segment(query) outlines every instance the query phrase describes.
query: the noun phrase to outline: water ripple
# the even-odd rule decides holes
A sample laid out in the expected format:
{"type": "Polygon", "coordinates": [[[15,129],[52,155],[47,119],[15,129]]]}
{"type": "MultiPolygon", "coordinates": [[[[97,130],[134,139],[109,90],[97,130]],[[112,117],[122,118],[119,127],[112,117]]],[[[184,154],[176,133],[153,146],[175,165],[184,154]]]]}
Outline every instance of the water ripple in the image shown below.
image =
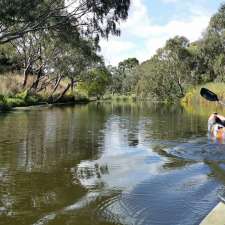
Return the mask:
{"type": "Polygon", "coordinates": [[[205,137],[206,138],[201,138],[189,141],[185,143],[180,144],[174,147],[166,149],[167,153],[183,159],[198,161],[224,161],[225,159],[225,145],[217,143],[213,143],[205,137]]]}

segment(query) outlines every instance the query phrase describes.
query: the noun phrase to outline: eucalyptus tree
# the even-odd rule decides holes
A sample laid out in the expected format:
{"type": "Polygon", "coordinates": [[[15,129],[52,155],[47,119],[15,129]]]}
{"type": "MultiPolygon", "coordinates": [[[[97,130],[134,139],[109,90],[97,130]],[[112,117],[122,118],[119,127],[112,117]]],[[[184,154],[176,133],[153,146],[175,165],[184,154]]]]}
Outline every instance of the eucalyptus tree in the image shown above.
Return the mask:
{"type": "Polygon", "coordinates": [[[225,4],[222,4],[217,13],[211,17],[208,27],[206,31],[203,36],[202,40],[199,43],[199,47],[201,55],[201,60],[203,61],[205,69],[205,80],[208,81],[220,80],[221,81],[225,79],[222,76],[222,72],[224,68],[223,58],[225,54],[225,4]]]}
{"type": "Polygon", "coordinates": [[[136,73],[135,72],[136,67],[139,65],[139,61],[135,58],[129,58],[124,60],[118,64],[118,68],[119,72],[122,77],[122,88],[121,90],[123,94],[131,94],[131,92],[134,92],[136,83],[137,83],[138,77],[136,73]]]}
{"type": "Polygon", "coordinates": [[[138,65],[139,65],[139,61],[135,58],[129,58],[124,60],[120,62],[119,61],[118,68],[119,70],[124,73],[126,72],[130,72],[132,69],[138,65]]]}
{"type": "Polygon", "coordinates": [[[119,35],[120,32],[118,28],[119,21],[127,19],[130,0],[124,0],[122,1],[116,0],[42,0],[0,0],[0,44],[2,44],[21,37],[28,33],[44,30],[54,31],[60,34],[67,28],[72,32],[81,34],[84,36],[93,36],[98,39],[100,35],[107,38],[109,34],[119,35]]]}
{"type": "Polygon", "coordinates": [[[137,80],[136,74],[134,74],[133,70],[139,65],[139,61],[135,58],[129,58],[119,62],[118,67],[114,67],[112,66],[108,67],[109,72],[110,71],[112,78],[112,82],[109,88],[112,93],[127,94],[129,94],[134,87],[137,80]]]}
{"type": "Polygon", "coordinates": [[[164,48],[158,49],[157,53],[149,60],[142,64],[138,68],[139,72],[139,79],[137,83],[137,91],[138,95],[151,97],[156,100],[165,101],[173,101],[183,97],[185,93],[186,88],[191,82],[191,55],[188,49],[189,45],[189,41],[184,37],[179,37],[177,36],[172,39],[168,40],[164,48]]]}
{"type": "Polygon", "coordinates": [[[43,31],[41,32],[31,32],[24,35],[20,38],[10,41],[11,46],[15,48],[17,54],[20,58],[22,63],[23,73],[24,79],[23,77],[23,82],[22,87],[26,89],[28,78],[28,76],[31,74],[41,76],[43,73],[44,62],[43,51],[45,51],[45,47],[47,34],[43,31]]]}
{"type": "Polygon", "coordinates": [[[120,73],[120,72],[116,66],[109,65],[107,68],[107,69],[111,75],[112,79],[110,86],[108,88],[110,92],[114,95],[114,94],[119,93],[120,95],[122,88],[122,82],[123,78],[120,73]]]}
{"type": "Polygon", "coordinates": [[[70,88],[72,92],[74,87],[78,82],[84,81],[86,79],[85,75],[87,71],[99,64],[102,64],[103,62],[102,58],[96,53],[98,47],[92,39],[86,40],[80,38],[79,42],[62,43],[60,40],[56,41],[48,51],[48,55],[50,54],[54,57],[49,57],[46,69],[48,75],[54,82],[54,87],[52,91],[51,98],[55,92],[59,86],[59,85],[62,80],[69,81],[63,92],[57,98],[55,101],[57,101],[64,96],[66,92],[67,92],[70,88]]]}
{"type": "Polygon", "coordinates": [[[85,78],[81,83],[81,88],[87,92],[88,96],[93,96],[98,98],[99,99],[104,95],[107,89],[111,82],[111,75],[110,73],[104,65],[105,64],[102,64],[87,71],[85,78]]]}
{"type": "Polygon", "coordinates": [[[160,60],[164,61],[166,63],[168,72],[165,75],[165,79],[168,79],[168,84],[171,85],[171,91],[174,90],[175,96],[179,98],[184,97],[185,93],[185,89],[188,84],[190,84],[191,80],[191,62],[192,64],[191,57],[192,57],[189,51],[188,50],[189,44],[190,44],[188,39],[184,37],[181,37],[177,36],[167,41],[165,46],[159,54],[160,60]]]}

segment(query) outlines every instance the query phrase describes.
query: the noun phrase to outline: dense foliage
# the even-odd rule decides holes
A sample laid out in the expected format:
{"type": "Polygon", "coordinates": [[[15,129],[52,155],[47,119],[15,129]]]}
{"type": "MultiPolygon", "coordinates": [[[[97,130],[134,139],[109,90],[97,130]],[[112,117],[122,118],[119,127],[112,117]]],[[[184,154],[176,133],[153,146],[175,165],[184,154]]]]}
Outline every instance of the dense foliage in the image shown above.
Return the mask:
{"type": "MultiPolygon", "coordinates": [[[[110,34],[117,35],[121,34],[118,28],[119,21],[127,19],[130,0],[91,0],[68,1],[62,0],[53,1],[49,0],[34,1],[22,0],[12,0],[8,1],[2,0],[0,4],[0,74],[13,73],[19,74],[20,78],[14,78],[16,86],[12,88],[12,95],[16,95],[21,92],[37,95],[41,93],[47,96],[47,100],[51,102],[59,101],[70,90],[73,94],[77,89],[90,97],[94,96],[100,98],[107,92],[113,94],[130,95],[134,94],[139,97],[160,101],[175,101],[183,98],[190,87],[211,82],[225,82],[225,3],[221,6],[217,13],[212,17],[206,30],[200,39],[191,43],[186,37],[176,36],[168,40],[163,48],[158,49],[155,55],[148,60],[140,64],[136,58],[128,58],[119,63],[117,67],[111,66],[105,67],[103,58],[98,54],[99,48],[99,37],[107,38],[110,34]]],[[[5,89],[11,85],[12,76],[10,75],[5,89]]],[[[0,90],[2,85],[0,81],[0,90]]]]}
{"type": "Polygon", "coordinates": [[[98,55],[100,38],[107,38],[109,34],[115,35],[119,35],[120,31],[118,26],[120,21],[127,19],[130,0],[125,0],[121,1],[117,0],[57,0],[1,0],[0,5],[0,77],[5,83],[5,88],[2,83],[0,89],[0,95],[6,95],[16,96],[20,93],[26,92],[29,95],[40,95],[45,96],[45,100],[52,102],[56,102],[61,100],[69,90],[74,94],[74,89],[82,83],[85,90],[87,90],[88,95],[98,97],[103,95],[109,82],[110,76],[104,64],[104,60],[98,55]],[[14,86],[8,83],[13,76],[16,82],[14,86]],[[11,89],[11,92],[5,91],[2,89],[11,89]]]}
{"type": "Polygon", "coordinates": [[[168,40],[163,48],[159,49],[155,55],[148,60],[139,65],[137,64],[129,70],[124,70],[122,65],[129,64],[126,60],[120,63],[118,67],[110,67],[113,79],[111,87],[112,94],[113,93],[117,92],[125,94],[131,94],[133,93],[140,97],[148,97],[157,101],[176,101],[183,97],[188,89],[193,86],[210,82],[225,82],[225,4],[220,7],[219,10],[211,19],[207,29],[199,40],[192,43],[190,43],[188,39],[184,37],[177,36],[168,40]]]}
{"type": "Polygon", "coordinates": [[[24,36],[27,33],[46,30],[60,34],[66,31],[81,34],[84,36],[95,36],[97,39],[99,35],[104,36],[108,36],[110,33],[115,34],[119,34],[119,30],[117,27],[119,21],[127,18],[130,0],[85,0],[40,0],[0,0],[0,43],[4,43],[24,36]]]}

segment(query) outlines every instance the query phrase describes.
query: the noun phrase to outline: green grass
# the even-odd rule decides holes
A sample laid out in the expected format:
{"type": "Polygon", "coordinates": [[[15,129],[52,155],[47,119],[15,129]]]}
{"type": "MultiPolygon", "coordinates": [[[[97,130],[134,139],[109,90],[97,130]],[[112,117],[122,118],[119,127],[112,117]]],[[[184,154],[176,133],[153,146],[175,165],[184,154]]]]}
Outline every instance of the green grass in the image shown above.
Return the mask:
{"type": "Polygon", "coordinates": [[[28,95],[27,91],[25,91],[20,93],[19,93],[14,96],[5,96],[1,95],[0,100],[0,104],[3,108],[3,106],[7,108],[18,107],[33,105],[35,105],[39,103],[41,99],[39,96],[29,95],[28,95]]]}
{"type": "MultiPolygon", "coordinates": [[[[14,107],[23,107],[37,105],[43,104],[48,102],[48,98],[43,98],[43,96],[35,95],[29,95],[27,91],[25,91],[20,93],[19,93],[14,96],[8,96],[0,95],[0,111],[3,111],[12,109],[14,107]]],[[[75,96],[71,94],[67,94],[58,102],[56,103],[75,103],[88,102],[89,100],[87,97],[78,95],[75,96]]]]}

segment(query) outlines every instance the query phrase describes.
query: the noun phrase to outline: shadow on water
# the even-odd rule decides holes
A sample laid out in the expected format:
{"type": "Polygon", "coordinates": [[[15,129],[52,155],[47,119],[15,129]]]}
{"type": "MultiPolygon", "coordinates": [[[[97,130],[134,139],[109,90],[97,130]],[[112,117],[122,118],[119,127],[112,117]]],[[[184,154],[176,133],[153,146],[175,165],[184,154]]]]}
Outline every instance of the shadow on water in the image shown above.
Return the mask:
{"type": "Polygon", "coordinates": [[[121,103],[93,103],[83,106],[52,108],[37,108],[33,110],[13,112],[0,117],[0,124],[1,128],[0,139],[0,225],[26,225],[31,224],[35,225],[90,224],[102,225],[115,224],[155,224],[192,225],[197,224],[218,201],[217,191],[224,183],[223,145],[215,143],[210,143],[206,135],[207,128],[205,119],[185,112],[181,107],[157,105],[144,102],[136,103],[119,102],[121,103]]]}

